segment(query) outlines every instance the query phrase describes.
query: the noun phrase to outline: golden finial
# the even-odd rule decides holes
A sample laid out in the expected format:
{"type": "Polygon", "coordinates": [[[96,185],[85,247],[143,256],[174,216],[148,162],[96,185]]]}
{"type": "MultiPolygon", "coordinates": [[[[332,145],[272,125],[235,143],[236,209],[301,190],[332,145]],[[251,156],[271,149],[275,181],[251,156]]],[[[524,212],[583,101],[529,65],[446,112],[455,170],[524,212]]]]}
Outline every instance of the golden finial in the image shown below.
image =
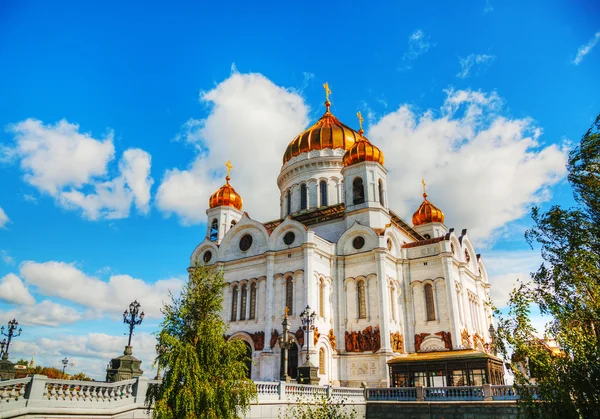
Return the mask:
{"type": "Polygon", "coordinates": [[[285,316],[287,319],[289,312],[289,307],[286,306],[284,312],[285,312],[285,316]]]}
{"type": "Polygon", "coordinates": [[[361,134],[361,136],[364,132],[362,125],[364,120],[360,111],[356,113],[359,121],[359,125],[360,129],[359,130],[359,134],[361,134]]]}
{"type": "Polygon", "coordinates": [[[326,96],[326,100],[325,105],[327,109],[327,112],[329,112],[329,108],[331,104],[329,98],[330,93],[331,95],[331,91],[329,87],[329,86],[327,81],[323,86],[325,90],[326,96]]]}
{"type": "Polygon", "coordinates": [[[422,179],[422,183],[421,181],[423,188],[423,197],[425,198],[427,197],[426,190],[426,184],[424,180],[425,179],[422,179]]]}
{"type": "Polygon", "coordinates": [[[230,179],[230,174],[231,170],[233,167],[230,162],[229,159],[225,164],[225,165],[227,168],[227,173],[226,177],[227,183],[230,179]]]}

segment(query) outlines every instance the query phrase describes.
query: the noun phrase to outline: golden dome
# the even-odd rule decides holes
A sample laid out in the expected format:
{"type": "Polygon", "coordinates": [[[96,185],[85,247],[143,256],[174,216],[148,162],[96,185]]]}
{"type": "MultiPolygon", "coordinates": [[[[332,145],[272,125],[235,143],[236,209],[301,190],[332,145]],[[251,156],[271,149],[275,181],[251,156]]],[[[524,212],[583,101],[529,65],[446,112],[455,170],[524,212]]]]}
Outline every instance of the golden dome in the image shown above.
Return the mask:
{"type": "Polygon", "coordinates": [[[292,140],[287,147],[283,159],[283,165],[294,157],[306,152],[314,150],[331,149],[340,149],[349,150],[360,137],[357,132],[340,122],[330,111],[330,101],[325,101],[326,111],[322,117],[312,126],[292,140]]]}
{"type": "Polygon", "coordinates": [[[241,197],[229,184],[230,177],[226,175],[226,183],[218,190],[212,194],[209,200],[209,206],[211,209],[216,207],[223,206],[229,206],[237,209],[241,211],[242,207],[243,201],[241,197]]]}
{"type": "Polygon", "coordinates": [[[444,223],[444,216],[443,212],[432,204],[427,200],[427,194],[423,193],[424,200],[418,209],[413,215],[412,220],[414,226],[435,222],[444,223]]]}
{"type": "Polygon", "coordinates": [[[360,139],[346,152],[343,158],[344,167],[347,167],[351,165],[366,161],[377,162],[382,165],[384,164],[384,155],[379,148],[378,148],[362,135],[362,128],[359,132],[361,135],[360,139]]]}

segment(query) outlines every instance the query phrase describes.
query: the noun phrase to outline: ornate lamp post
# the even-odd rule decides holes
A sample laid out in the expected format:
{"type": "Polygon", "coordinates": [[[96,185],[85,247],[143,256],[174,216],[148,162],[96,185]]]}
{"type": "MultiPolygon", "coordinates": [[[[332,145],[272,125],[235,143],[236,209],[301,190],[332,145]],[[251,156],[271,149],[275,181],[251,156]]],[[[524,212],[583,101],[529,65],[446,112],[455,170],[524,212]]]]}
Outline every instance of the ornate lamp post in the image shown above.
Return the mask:
{"type": "Polygon", "coordinates": [[[284,364],[280,376],[280,381],[291,382],[291,377],[287,374],[288,366],[288,350],[292,348],[292,346],[295,342],[294,335],[290,331],[290,326],[288,320],[288,312],[289,310],[287,306],[285,309],[285,315],[284,319],[282,323],[283,330],[282,335],[278,337],[278,342],[282,351],[283,362],[284,364]]]}
{"type": "Polygon", "coordinates": [[[319,380],[318,375],[318,368],[310,362],[310,342],[311,336],[310,331],[314,330],[315,326],[314,325],[316,318],[316,313],[313,311],[311,312],[310,306],[307,305],[304,311],[300,315],[300,317],[305,335],[305,339],[307,342],[307,348],[306,361],[300,368],[299,366],[298,382],[304,384],[318,384],[319,380]]]}
{"type": "Polygon", "coordinates": [[[145,317],[144,311],[139,314],[139,310],[141,306],[136,300],[129,305],[129,313],[126,309],[123,314],[123,319],[124,323],[129,325],[129,338],[127,346],[131,346],[131,340],[135,326],[140,325],[145,317]]]}
{"type": "Polygon", "coordinates": [[[122,356],[112,359],[107,368],[106,382],[113,382],[131,379],[142,375],[143,371],[140,369],[141,361],[132,355],[131,341],[135,327],[141,324],[144,318],[144,312],[140,312],[141,305],[136,300],[129,305],[129,310],[125,310],[123,314],[123,322],[129,325],[129,332],[128,343],[122,356]]]}
{"type": "Polygon", "coordinates": [[[11,342],[12,338],[20,336],[22,332],[22,328],[19,328],[18,333],[15,332],[19,324],[15,319],[8,322],[8,328],[6,333],[4,325],[0,329],[0,334],[9,338],[7,342],[5,338],[3,342],[4,343],[2,353],[3,351],[2,358],[3,360],[8,359],[9,349],[11,342]]]}
{"type": "Polygon", "coordinates": [[[61,362],[63,366],[62,372],[63,376],[64,376],[66,368],[67,367],[69,362],[68,358],[65,357],[61,362]]]}
{"type": "Polygon", "coordinates": [[[490,335],[491,342],[489,348],[490,346],[490,348],[489,352],[494,355],[496,355],[497,351],[496,332],[492,323],[491,322],[488,330],[490,335]]]}

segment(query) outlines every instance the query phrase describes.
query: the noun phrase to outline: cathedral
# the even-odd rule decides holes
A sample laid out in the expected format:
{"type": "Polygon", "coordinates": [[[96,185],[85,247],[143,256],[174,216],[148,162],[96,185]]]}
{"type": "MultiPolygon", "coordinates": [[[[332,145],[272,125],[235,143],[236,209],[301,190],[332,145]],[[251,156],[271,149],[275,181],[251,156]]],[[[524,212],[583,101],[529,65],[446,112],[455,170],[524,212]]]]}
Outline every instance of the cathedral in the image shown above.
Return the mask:
{"type": "Polygon", "coordinates": [[[465,229],[459,234],[445,225],[444,213],[430,202],[423,183],[423,201],[413,214],[411,225],[389,208],[388,192],[395,190],[388,184],[383,151],[365,137],[360,114],[358,131],[346,126],[330,112],[329,89],[326,83],[325,113],[317,122],[292,140],[285,151],[277,182],[280,192],[280,219],[267,222],[256,221],[244,211],[242,197],[231,185],[229,161],[225,184],[209,198],[206,239],[196,247],[191,258],[192,263],[214,264],[223,271],[227,285],[223,292],[222,318],[229,326],[228,339],[243,339],[251,356],[250,377],[257,381],[275,381],[286,375],[294,379],[307,356],[318,369],[319,383],[340,386],[437,386],[503,384],[502,362],[493,354],[492,312],[488,304],[490,286],[483,261],[476,252],[465,229]],[[284,364],[280,342],[285,318],[289,325],[289,334],[294,340],[288,351],[288,362],[284,364]],[[314,314],[314,330],[303,331],[300,315],[308,306],[314,314]]]}

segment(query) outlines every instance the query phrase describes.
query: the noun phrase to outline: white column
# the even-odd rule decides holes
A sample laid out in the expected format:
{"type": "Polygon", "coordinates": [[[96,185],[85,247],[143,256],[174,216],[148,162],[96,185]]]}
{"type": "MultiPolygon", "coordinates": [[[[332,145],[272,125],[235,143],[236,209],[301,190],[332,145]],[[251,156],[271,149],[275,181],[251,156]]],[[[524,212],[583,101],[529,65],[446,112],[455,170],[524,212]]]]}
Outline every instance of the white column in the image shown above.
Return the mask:
{"type": "Polygon", "coordinates": [[[452,276],[452,259],[449,257],[445,257],[442,262],[443,266],[447,292],[449,309],[450,331],[452,334],[453,349],[460,345],[460,329],[456,314],[456,310],[458,309],[458,304],[455,290],[454,279],[452,276]]]}
{"type": "Polygon", "coordinates": [[[387,279],[385,273],[385,251],[381,251],[377,250],[376,253],[377,268],[379,299],[379,312],[381,341],[381,352],[392,352],[390,338],[390,325],[391,321],[390,316],[390,298],[389,287],[387,283],[387,279]]]}
{"type": "Polygon", "coordinates": [[[266,276],[265,281],[266,281],[265,316],[265,327],[264,331],[265,335],[265,344],[263,352],[272,352],[269,342],[271,337],[273,314],[274,316],[274,300],[273,295],[274,283],[274,276],[273,272],[274,268],[274,255],[269,252],[266,256],[267,267],[266,265],[266,276]]]}
{"type": "Polygon", "coordinates": [[[314,256],[316,245],[313,243],[307,243],[303,246],[304,248],[304,270],[305,286],[304,288],[306,293],[305,300],[305,304],[299,309],[298,313],[302,312],[306,305],[310,305],[314,310],[318,305],[315,298],[318,298],[317,293],[315,291],[316,284],[314,278],[314,267],[313,269],[314,256]]]}

